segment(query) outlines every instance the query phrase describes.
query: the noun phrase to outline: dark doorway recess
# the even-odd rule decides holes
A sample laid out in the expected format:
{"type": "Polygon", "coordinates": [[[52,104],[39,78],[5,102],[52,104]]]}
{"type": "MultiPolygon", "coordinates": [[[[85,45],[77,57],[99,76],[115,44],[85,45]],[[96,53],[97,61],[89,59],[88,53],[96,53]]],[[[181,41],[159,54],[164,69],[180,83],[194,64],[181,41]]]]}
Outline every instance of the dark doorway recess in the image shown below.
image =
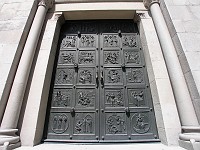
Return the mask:
{"type": "Polygon", "coordinates": [[[55,63],[53,79],[52,80],[52,87],[50,91],[49,108],[46,124],[46,137],[45,141],[78,142],[139,142],[158,141],[158,136],[154,112],[145,63],[143,52],[141,45],[139,32],[136,24],[131,20],[115,20],[109,21],[103,20],[101,21],[68,21],[62,26],[58,48],[57,59],[55,63]]]}

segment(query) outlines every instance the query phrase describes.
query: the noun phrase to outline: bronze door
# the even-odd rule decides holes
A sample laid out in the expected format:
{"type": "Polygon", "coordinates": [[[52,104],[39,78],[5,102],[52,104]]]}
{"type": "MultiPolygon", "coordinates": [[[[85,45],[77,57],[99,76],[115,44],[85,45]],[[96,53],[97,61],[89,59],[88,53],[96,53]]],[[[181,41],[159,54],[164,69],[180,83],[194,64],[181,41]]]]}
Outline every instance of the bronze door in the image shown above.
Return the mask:
{"type": "Polygon", "coordinates": [[[55,70],[55,79],[52,80],[51,102],[49,120],[46,141],[96,142],[120,142],[143,141],[157,141],[158,137],[154,113],[145,64],[138,31],[136,24],[129,20],[120,21],[118,20],[111,21],[75,21],[64,24],[61,31],[60,41],[57,64],[55,70]]]}

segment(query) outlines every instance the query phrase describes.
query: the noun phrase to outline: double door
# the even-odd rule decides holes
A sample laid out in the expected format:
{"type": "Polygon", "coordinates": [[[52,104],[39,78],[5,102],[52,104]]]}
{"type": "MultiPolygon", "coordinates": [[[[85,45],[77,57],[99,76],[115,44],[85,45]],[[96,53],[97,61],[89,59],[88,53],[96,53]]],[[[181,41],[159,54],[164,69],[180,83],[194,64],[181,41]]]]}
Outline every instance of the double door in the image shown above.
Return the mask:
{"type": "Polygon", "coordinates": [[[52,82],[51,102],[47,136],[47,141],[63,141],[86,142],[118,142],[141,141],[156,141],[158,137],[157,132],[154,113],[147,75],[139,36],[136,25],[131,21],[104,22],[100,21],[76,22],[64,24],[61,32],[58,59],[54,78],[52,82]]]}

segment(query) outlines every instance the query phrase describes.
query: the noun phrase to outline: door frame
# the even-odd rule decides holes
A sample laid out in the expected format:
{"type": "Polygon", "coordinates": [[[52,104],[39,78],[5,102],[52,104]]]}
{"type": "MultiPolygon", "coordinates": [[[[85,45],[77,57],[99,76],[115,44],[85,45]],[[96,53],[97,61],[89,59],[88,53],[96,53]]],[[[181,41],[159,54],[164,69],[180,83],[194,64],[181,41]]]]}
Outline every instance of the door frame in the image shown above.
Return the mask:
{"type": "MultiPolygon", "coordinates": [[[[138,10],[138,4],[135,8],[131,6],[133,8],[128,7],[123,10],[116,10],[110,9],[104,10],[104,12],[113,13],[120,12],[126,14],[126,10],[132,11],[137,10],[134,16],[134,20],[137,21],[138,26],[141,37],[142,45],[144,49],[144,55],[146,62],[147,67],[147,71],[150,81],[150,85],[153,101],[157,123],[159,136],[162,143],[168,145],[178,145],[178,135],[181,131],[181,128],[172,90],[169,78],[164,60],[162,54],[160,46],[153,23],[153,22],[146,9],[140,9],[141,11],[138,10]],[[158,63],[162,70],[162,77],[160,77],[160,71],[158,68],[158,63]],[[173,116],[170,116],[168,111],[173,112],[173,116]],[[165,90],[163,92],[163,86],[165,86],[165,90]]],[[[36,64],[32,71],[33,78],[29,79],[30,88],[26,93],[26,97],[27,103],[23,104],[23,108],[24,112],[20,118],[21,120],[19,124],[21,123],[20,134],[22,145],[27,145],[32,146],[41,143],[43,135],[44,123],[46,113],[47,101],[48,99],[49,83],[51,79],[51,73],[53,68],[53,64],[55,56],[56,47],[59,35],[60,27],[64,20],[68,20],[64,16],[62,12],[67,9],[62,7],[65,10],[61,10],[61,12],[56,12],[51,10],[46,17],[47,18],[45,26],[43,28],[43,32],[40,38],[41,42],[38,46],[39,52],[35,59],[36,64]],[[44,55],[48,59],[43,60],[44,55]],[[42,64],[44,65],[42,70],[40,69],[42,64]],[[40,85],[38,85],[38,81],[42,81],[40,85]],[[28,140],[26,134],[30,135],[28,140]],[[40,51],[45,48],[47,51],[40,51]],[[30,120],[30,114],[32,114],[31,121],[30,120]],[[45,37],[50,39],[46,41],[45,37]],[[50,45],[46,48],[44,45],[50,45]],[[37,101],[34,99],[37,98],[37,101]],[[43,75],[41,76],[41,72],[43,75]]],[[[72,18],[76,13],[80,14],[83,10],[74,9],[72,12],[73,13],[72,18]]],[[[105,17],[104,13],[100,13],[102,19],[105,17]]],[[[90,12],[95,12],[95,10],[90,10],[90,12]]],[[[119,18],[115,16],[115,19],[121,19],[119,18]]],[[[143,5],[142,1],[139,6],[143,5]]]]}

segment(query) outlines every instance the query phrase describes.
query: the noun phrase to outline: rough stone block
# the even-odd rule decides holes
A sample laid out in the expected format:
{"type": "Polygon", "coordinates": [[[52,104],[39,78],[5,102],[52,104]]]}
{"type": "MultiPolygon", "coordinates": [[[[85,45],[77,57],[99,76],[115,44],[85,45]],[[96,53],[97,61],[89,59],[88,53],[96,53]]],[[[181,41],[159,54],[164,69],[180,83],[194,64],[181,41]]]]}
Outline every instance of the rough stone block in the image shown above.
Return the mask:
{"type": "Polygon", "coordinates": [[[0,31],[16,30],[20,30],[24,28],[26,22],[26,18],[22,19],[16,20],[0,21],[0,31]]]}
{"type": "Polygon", "coordinates": [[[6,63],[11,64],[14,58],[16,51],[18,45],[16,44],[0,44],[0,64],[3,63],[8,64],[6,63]]]}
{"type": "Polygon", "coordinates": [[[176,19],[174,20],[181,20],[186,21],[195,19],[193,15],[189,10],[187,6],[169,6],[168,9],[169,7],[169,12],[170,16],[172,19],[172,20],[176,19]]]}
{"type": "MultiPolygon", "coordinates": [[[[185,24],[183,23],[186,23],[181,20],[173,20],[173,24],[176,31],[177,32],[186,32],[186,29],[184,27],[185,24]]],[[[188,22],[189,22],[189,21],[188,20],[188,22]]]]}
{"type": "Polygon", "coordinates": [[[200,39],[200,34],[194,33],[178,33],[179,38],[183,47],[183,51],[189,51],[191,52],[200,51],[199,46],[200,48],[200,41],[199,43],[200,39]]]}
{"type": "Polygon", "coordinates": [[[171,0],[173,1],[173,5],[189,5],[189,0],[171,0]]]}
{"type": "Polygon", "coordinates": [[[200,19],[200,10],[199,12],[200,6],[198,5],[191,5],[193,6],[188,6],[189,11],[196,17],[194,18],[200,19]]]}
{"type": "Polygon", "coordinates": [[[0,31],[0,39],[1,43],[6,44],[18,44],[20,40],[22,34],[22,30],[11,30],[13,31],[9,30],[7,31],[0,31]]]}
{"type": "Polygon", "coordinates": [[[185,52],[186,57],[188,61],[191,71],[200,71],[200,63],[196,63],[200,60],[200,51],[198,52],[194,52],[188,51],[190,52],[185,52]]]}
{"type": "Polygon", "coordinates": [[[184,26],[186,32],[191,33],[200,33],[200,18],[199,20],[195,19],[195,20],[186,21],[182,23],[182,28],[184,26]]]}
{"type": "Polygon", "coordinates": [[[199,5],[200,3],[200,1],[198,0],[189,0],[190,5],[199,5]]]}
{"type": "Polygon", "coordinates": [[[7,20],[11,19],[15,16],[17,9],[18,8],[20,3],[13,3],[9,4],[5,3],[2,7],[0,13],[0,20],[7,20]]]}

